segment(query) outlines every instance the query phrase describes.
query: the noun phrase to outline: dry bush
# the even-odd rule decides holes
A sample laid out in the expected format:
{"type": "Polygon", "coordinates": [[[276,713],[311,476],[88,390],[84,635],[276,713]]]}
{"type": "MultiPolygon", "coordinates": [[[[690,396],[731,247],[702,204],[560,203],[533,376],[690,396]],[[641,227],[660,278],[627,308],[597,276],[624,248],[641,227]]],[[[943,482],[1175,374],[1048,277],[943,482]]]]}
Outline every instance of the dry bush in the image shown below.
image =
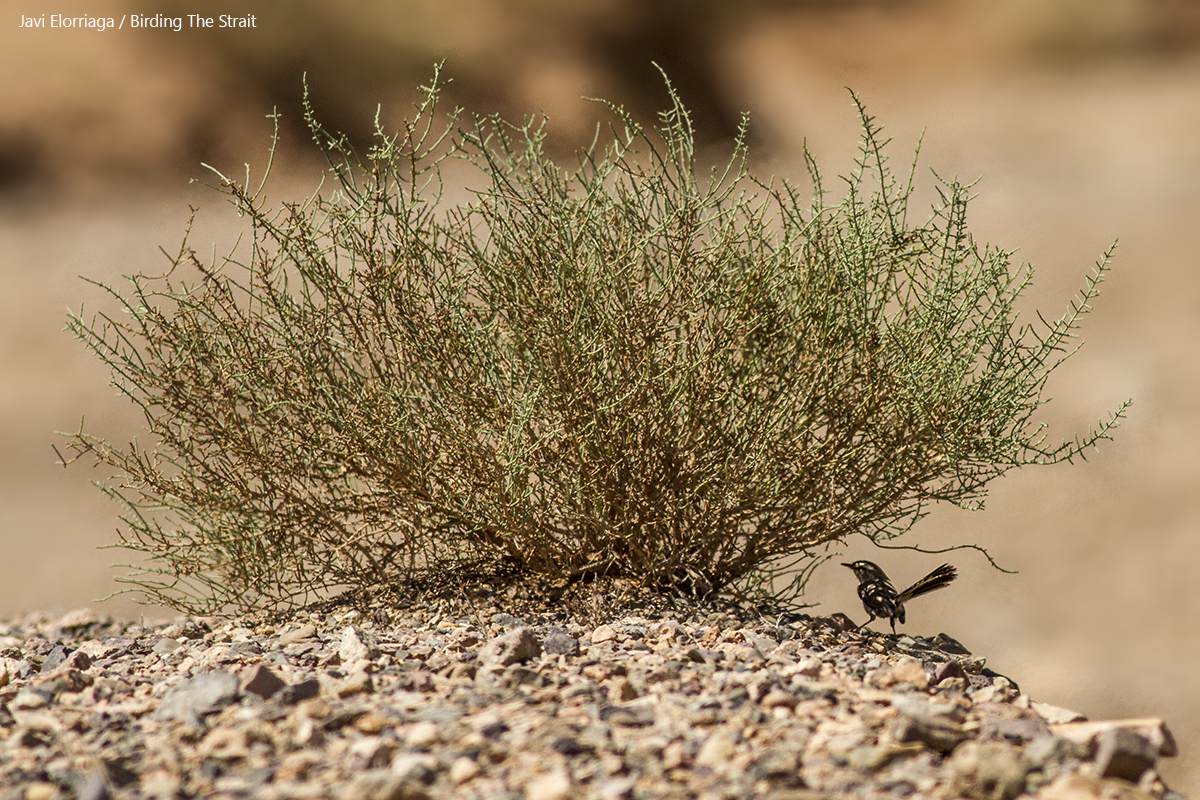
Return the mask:
{"type": "Polygon", "coordinates": [[[222,177],[218,189],[244,213],[252,243],[248,259],[205,265],[185,243],[167,276],[132,276],[121,316],[71,317],[71,329],[112,368],[117,386],[144,410],[152,444],[120,448],[82,432],[71,437],[72,459],[88,453],[117,472],[104,489],[125,506],[122,544],[147,559],[127,580],[152,600],[200,613],[300,604],[336,589],[461,576],[500,565],[515,581],[534,576],[564,585],[608,575],[657,591],[794,593],[827,546],[859,531],[881,541],[904,533],[938,500],[969,507],[981,498],[989,481],[1015,467],[1069,460],[1108,435],[1125,406],[1085,436],[1052,447],[1033,418],[1049,373],[1060,364],[1108,266],[1105,257],[1067,313],[1055,322],[1018,326],[1013,306],[1031,273],[1010,268],[1010,253],[975,244],[965,226],[967,186],[939,181],[940,201],[920,226],[906,219],[913,178],[897,182],[888,168],[879,129],[864,111],[862,149],[840,199],[832,203],[810,159],[814,191],[808,202],[787,182],[760,182],[749,175],[741,137],[727,166],[698,177],[689,117],[678,99],[649,132],[615,106],[611,143],[585,148],[572,169],[559,168],[543,153],[543,124],[438,116],[436,78],[413,119],[362,156],[308,119],[337,179],[334,191],[273,210],[245,185],[222,177]],[[464,158],[482,180],[469,203],[443,202],[439,167],[464,158]]]}

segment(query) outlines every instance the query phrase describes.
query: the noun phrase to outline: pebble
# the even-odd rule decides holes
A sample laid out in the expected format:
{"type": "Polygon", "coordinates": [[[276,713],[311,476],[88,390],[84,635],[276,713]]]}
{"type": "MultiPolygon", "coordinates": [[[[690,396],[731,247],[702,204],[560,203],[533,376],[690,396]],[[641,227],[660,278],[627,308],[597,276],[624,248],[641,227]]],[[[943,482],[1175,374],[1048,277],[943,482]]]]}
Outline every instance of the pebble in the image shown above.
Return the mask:
{"type": "Polygon", "coordinates": [[[1158,750],[1150,741],[1132,730],[1125,728],[1112,728],[1100,734],[1097,738],[1095,758],[1096,770],[1100,777],[1118,777],[1134,782],[1139,780],[1142,774],[1155,766],[1158,750]]]}
{"type": "Polygon", "coordinates": [[[525,800],[566,800],[571,794],[572,788],[570,778],[565,771],[560,769],[534,779],[525,786],[525,800]]]}
{"type": "Polygon", "coordinates": [[[194,727],[199,727],[201,717],[219,710],[232,703],[238,693],[239,683],[236,676],[223,670],[215,670],[197,676],[171,689],[164,698],[153,715],[153,719],[167,721],[175,720],[187,722],[194,727]]]}
{"type": "Polygon", "coordinates": [[[586,622],[567,613],[520,607],[521,615],[446,603],[427,609],[316,609],[278,623],[193,619],[143,626],[79,611],[60,618],[3,623],[0,692],[0,798],[262,797],[266,800],[502,798],[534,800],[671,798],[809,800],[842,796],[951,797],[1010,800],[1026,793],[1051,800],[1178,800],[1157,775],[1157,759],[1176,755],[1175,742],[1161,719],[1086,722],[1072,712],[1033,701],[951,637],[903,637],[856,630],[842,619],[760,612],[738,606],[627,608],[586,622]]]}
{"type": "Polygon", "coordinates": [[[242,684],[242,691],[252,693],[265,699],[270,697],[286,686],[286,682],[276,675],[264,664],[258,664],[252,668],[242,684]]]}
{"type": "Polygon", "coordinates": [[[541,653],[540,643],[531,629],[527,627],[521,627],[511,632],[495,638],[480,650],[478,659],[484,666],[495,667],[505,667],[530,660],[541,653]]]}
{"type": "Polygon", "coordinates": [[[380,652],[372,637],[365,635],[362,630],[354,626],[347,626],[343,632],[338,654],[342,663],[348,665],[363,661],[369,661],[380,656],[380,652]]]}

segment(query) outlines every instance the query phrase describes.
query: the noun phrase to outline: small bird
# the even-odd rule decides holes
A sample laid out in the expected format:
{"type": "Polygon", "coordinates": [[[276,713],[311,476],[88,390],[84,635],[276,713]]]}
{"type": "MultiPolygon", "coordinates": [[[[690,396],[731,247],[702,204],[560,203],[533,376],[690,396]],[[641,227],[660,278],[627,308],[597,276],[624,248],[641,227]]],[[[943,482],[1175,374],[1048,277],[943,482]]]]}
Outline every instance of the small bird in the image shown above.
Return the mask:
{"type": "Polygon", "coordinates": [[[957,578],[956,568],[947,564],[942,565],[911,586],[898,593],[883,570],[875,563],[863,560],[842,564],[853,570],[859,582],[858,594],[870,619],[858,628],[864,627],[877,618],[889,618],[894,634],[897,618],[901,624],[905,623],[904,603],[914,598],[944,587],[957,578]]]}

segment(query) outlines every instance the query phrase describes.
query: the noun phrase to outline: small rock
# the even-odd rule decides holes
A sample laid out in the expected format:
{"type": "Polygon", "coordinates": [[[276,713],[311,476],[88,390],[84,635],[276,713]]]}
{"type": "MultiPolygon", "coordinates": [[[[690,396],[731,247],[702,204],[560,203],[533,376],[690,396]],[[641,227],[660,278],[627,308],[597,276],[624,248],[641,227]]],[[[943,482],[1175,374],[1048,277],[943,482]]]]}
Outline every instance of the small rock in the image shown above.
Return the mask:
{"type": "Polygon", "coordinates": [[[790,675],[797,675],[811,679],[815,679],[819,677],[822,667],[823,662],[817,658],[809,657],[801,659],[794,665],[785,669],[783,674],[790,675]]]}
{"type": "Polygon", "coordinates": [[[22,796],[25,800],[53,800],[60,797],[59,789],[56,784],[42,781],[38,781],[29,784],[26,788],[22,796]]]}
{"type": "Polygon", "coordinates": [[[550,654],[574,656],[579,654],[579,640],[571,636],[565,630],[559,629],[550,632],[541,643],[543,651],[550,654]]]}
{"type": "Polygon", "coordinates": [[[198,675],[176,686],[167,693],[153,715],[154,719],[163,721],[176,720],[183,721],[198,727],[203,716],[220,710],[234,701],[238,694],[239,682],[236,676],[226,671],[217,670],[212,672],[198,675]]]}
{"type": "Polygon", "coordinates": [[[1112,728],[1128,728],[1150,741],[1157,748],[1159,756],[1170,757],[1177,755],[1177,747],[1173,737],[1163,720],[1156,718],[1137,718],[1121,720],[1078,722],[1051,726],[1051,731],[1056,735],[1091,748],[1095,747],[1099,736],[1112,728]]]}
{"type": "MultiPolygon", "coordinates": [[[[127,651],[127,647],[118,639],[107,639],[103,641],[91,640],[81,642],[75,653],[83,653],[90,657],[93,661],[118,655],[127,651]]],[[[77,667],[81,669],[86,669],[86,667],[77,667]]]]}
{"type": "Polygon", "coordinates": [[[479,729],[479,733],[483,736],[489,739],[494,739],[511,730],[510,726],[502,720],[494,720],[482,725],[479,729]]]}
{"type": "Polygon", "coordinates": [[[729,736],[722,732],[717,732],[708,737],[697,753],[694,762],[698,766],[703,766],[717,769],[728,764],[736,751],[736,744],[729,736]]]}
{"type": "Polygon", "coordinates": [[[795,708],[798,703],[798,698],[792,693],[779,688],[775,688],[770,691],[762,698],[761,702],[762,708],[770,709],[781,707],[791,710],[795,708]]]}
{"type": "Polygon", "coordinates": [[[962,725],[964,709],[951,703],[932,703],[908,694],[897,694],[892,696],[892,705],[898,712],[893,733],[898,742],[920,742],[942,753],[948,753],[966,738],[967,734],[962,725]]]}
{"type": "Polygon", "coordinates": [[[600,782],[596,789],[596,795],[599,800],[627,800],[633,796],[633,789],[636,782],[632,777],[610,779],[600,782]]]}
{"type": "Polygon", "coordinates": [[[568,756],[572,756],[595,753],[595,749],[592,745],[582,742],[575,738],[570,736],[560,736],[553,741],[551,746],[555,751],[568,756]]]}
{"type": "Polygon", "coordinates": [[[919,660],[909,657],[903,657],[890,670],[892,682],[896,684],[910,684],[923,691],[928,685],[928,679],[923,664],[919,660]]]}
{"type": "Polygon", "coordinates": [[[630,701],[637,698],[638,694],[636,689],[626,676],[618,676],[611,681],[608,692],[608,699],[610,703],[617,704],[630,701]]]}
{"type": "Polygon", "coordinates": [[[369,661],[378,658],[381,654],[374,639],[357,627],[352,625],[345,628],[338,651],[342,664],[353,664],[360,661],[369,661]]]}
{"type": "Polygon", "coordinates": [[[1043,718],[1030,710],[1020,709],[1008,704],[982,704],[974,706],[976,713],[981,717],[978,737],[981,741],[994,740],[1002,740],[1014,744],[1021,744],[1050,735],[1049,727],[1043,718]]]}
{"type": "Polygon", "coordinates": [[[1040,715],[1048,724],[1053,725],[1086,721],[1086,717],[1080,713],[1044,703],[1034,702],[1031,705],[1032,709],[1040,715]]]}
{"type": "Polygon", "coordinates": [[[520,686],[529,685],[536,687],[544,685],[546,679],[537,671],[518,664],[513,664],[503,670],[500,682],[506,688],[514,689],[520,686]]]}
{"type": "Polygon", "coordinates": [[[198,745],[197,752],[203,758],[211,758],[221,760],[236,760],[246,758],[249,754],[249,747],[246,730],[238,728],[229,728],[217,727],[210,731],[198,745]]]}
{"type": "Polygon", "coordinates": [[[62,617],[55,623],[54,627],[64,632],[71,633],[81,629],[89,627],[100,622],[100,618],[96,615],[92,609],[86,607],[73,610],[62,617]]]}
{"type": "Polygon", "coordinates": [[[486,667],[504,667],[527,661],[538,656],[542,650],[531,628],[522,627],[491,640],[479,652],[479,661],[486,667]]]}
{"type": "Polygon", "coordinates": [[[387,769],[371,769],[358,775],[347,783],[340,796],[344,800],[428,800],[429,795],[424,786],[419,783],[393,774],[387,769]]]}
{"type": "Polygon", "coordinates": [[[966,680],[967,675],[961,663],[957,659],[940,663],[935,670],[933,682],[936,685],[940,685],[945,680],[957,678],[966,680]]]}
{"type": "Polygon", "coordinates": [[[590,636],[590,642],[593,644],[598,644],[606,642],[613,641],[618,637],[618,633],[616,629],[610,625],[602,624],[593,630],[590,636]]]}
{"type": "Polygon", "coordinates": [[[26,711],[40,709],[46,707],[49,701],[45,693],[39,690],[30,688],[26,688],[20,690],[9,704],[10,709],[16,711],[26,711]]]}
{"type": "Polygon", "coordinates": [[[336,685],[335,692],[337,697],[344,698],[360,694],[368,694],[374,692],[374,685],[370,674],[363,669],[352,673],[346,678],[336,685]]]}
{"type": "Polygon", "coordinates": [[[298,627],[292,628],[280,635],[276,641],[276,647],[281,649],[295,643],[314,637],[317,631],[316,627],[309,622],[298,627]]]}
{"type": "Polygon", "coordinates": [[[1088,751],[1086,747],[1052,735],[1048,735],[1033,740],[1022,749],[1022,759],[1031,773],[1039,773],[1027,777],[1027,788],[1032,788],[1028,781],[1032,781],[1037,785],[1043,784],[1058,775],[1064,767],[1073,762],[1078,762],[1087,757],[1088,751]]]}
{"type": "Polygon", "coordinates": [[[954,638],[944,633],[939,633],[933,640],[934,645],[943,652],[958,655],[971,655],[970,651],[954,638]]]}
{"type": "Polygon", "coordinates": [[[478,671],[477,665],[473,663],[457,663],[450,669],[449,678],[453,680],[465,681],[469,682],[474,680],[478,671]]]}
{"type": "Polygon", "coordinates": [[[967,738],[967,734],[960,724],[941,718],[915,718],[901,715],[897,720],[893,730],[896,740],[900,742],[919,742],[941,753],[949,753],[967,738]]]}
{"type": "Polygon", "coordinates": [[[950,760],[952,775],[951,790],[964,796],[984,800],[1011,800],[1019,795],[1024,789],[1027,767],[1021,762],[1018,749],[1002,743],[983,743],[968,740],[955,750],[950,760]]]}
{"type": "Polygon", "coordinates": [[[822,623],[835,632],[844,632],[856,630],[858,627],[847,615],[841,612],[837,612],[824,619],[813,620],[816,622],[822,623]]]}
{"type": "Polygon", "coordinates": [[[49,746],[54,743],[56,737],[53,730],[39,727],[31,727],[23,725],[16,729],[6,741],[6,746],[10,748],[33,748],[49,746]]]}
{"type": "Polygon", "coordinates": [[[53,648],[46,656],[40,668],[39,673],[43,675],[51,673],[65,662],[67,658],[67,653],[64,646],[58,645],[53,648]]]}
{"type": "Polygon", "coordinates": [[[112,788],[106,775],[101,771],[94,771],[87,774],[80,783],[78,791],[77,800],[112,800],[112,788]]]}
{"type": "Polygon", "coordinates": [[[242,686],[242,690],[256,695],[265,699],[270,697],[286,686],[285,682],[264,665],[260,664],[251,669],[242,686]]]}
{"type": "Polygon", "coordinates": [[[395,719],[372,712],[366,712],[353,721],[353,727],[358,731],[372,735],[379,734],[385,729],[395,727],[397,723],[395,719]]]}
{"type": "Polygon", "coordinates": [[[502,612],[500,612],[493,615],[490,620],[492,624],[507,628],[517,628],[526,626],[526,622],[518,617],[502,612]]]}
{"type": "Polygon", "coordinates": [[[438,760],[430,755],[406,753],[399,753],[391,763],[390,770],[392,774],[404,781],[413,781],[428,785],[434,782],[437,778],[438,760]]]}
{"type": "Polygon", "coordinates": [[[1011,682],[1002,675],[994,679],[991,685],[978,690],[972,695],[972,699],[975,703],[1006,702],[1015,697],[1017,693],[1011,682]]]}
{"type": "Polygon", "coordinates": [[[1039,800],[1157,800],[1158,795],[1142,791],[1136,787],[1118,779],[1104,779],[1079,773],[1070,773],[1062,775],[1038,793],[1039,800]]]}
{"type": "Polygon", "coordinates": [[[152,770],[142,774],[139,781],[141,794],[159,798],[173,798],[179,795],[182,784],[182,777],[176,772],[164,768],[152,770]]]}
{"type": "Polygon", "coordinates": [[[60,669],[72,669],[82,671],[88,670],[95,661],[87,652],[77,649],[69,654],[66,660],[60,669]]]}
{"type": "Polygon", "coordinates": [[[1096,768],[1100,777],[1112,777],[1121,778],[1136,783],[1144,772],[1155,765],[1158,749],[1146,738],[1127,728],[1112,728],[1100,734],[1097,740],[1095,759],[1096,768]]]}
{"type": "Polygon", "coordinates": [[[440,737],[437,725],[431,722],[419,722],[407,730],[404,737],[406,745],[412,748],[420,750],[428,749],[440,741],[440,737]]]}
{"type": "Polygon", "coordinates": [[[280,702],[291,705],[316,697],[320,694],[320,683],[318,679],[313,678],[283,687],[279,692],[276,699],[280,702]]]}
{"type": "Polygon", "coordinates": [[[755,759],[755,768],[759,770],[774,784],[792,788],[798,788],[804,785],[800,775],[800,770],[802,766],[801,755],[796,749],[785,745],[765,748],[755,759]]]}
{"type": "Polygon", "coordinates": [[[153,652],[159,655],[166,655],[182,646],[178,641],[167,637],[160,637],[151,648],[153,652]]]}
{"type": "Polygon", "coordinates": [[[571,783],[570,778],[565,771],[558,769],[534,779],[524,786],[526,800],[566,800],[571,794],[571,783]]]}
{"type": "Polygon", "coordinates": [[[480,767],[476,761],[466,756],[460,756],[453,761],[449,770],[449,776],[452,783],[456,785],[460,785],[471,780],[480,773],[480,767]]]}
{"type": "Polygon", "coordinates": [[[60,668],[45,676],[39,676],[37,691],[44,693],[49,697],[53,697],[62,692],[78,692],[95,682],[92,676],[70,666],[72,660],[69,658],[60,668]]]}
{"type": "Polygon", "coordinates": [[[603,707],[600,711],[600,718],[615,725],[630,727],[637,727],[653,724],[655,716],[654,708],[648,705],[632,704],[631,705],[619,706],[612,705],[603,707]]]}
{"type": "Polygon", "coordinates": [[[387,766],[396,753],[397,745],[394,740],[386,740],[382,737],[372,735],[359,738],[351,743],[347,752],[360,768],[379,768],[387,766]]]}
{"type": "Polygon", "coordinates": [[[322,754],[313,750],[301,750],[289,754],[284,757],[275,775],[275,780],[281,782],[303,780],[307,778],[312,768],[322,762],[322,754]]]}

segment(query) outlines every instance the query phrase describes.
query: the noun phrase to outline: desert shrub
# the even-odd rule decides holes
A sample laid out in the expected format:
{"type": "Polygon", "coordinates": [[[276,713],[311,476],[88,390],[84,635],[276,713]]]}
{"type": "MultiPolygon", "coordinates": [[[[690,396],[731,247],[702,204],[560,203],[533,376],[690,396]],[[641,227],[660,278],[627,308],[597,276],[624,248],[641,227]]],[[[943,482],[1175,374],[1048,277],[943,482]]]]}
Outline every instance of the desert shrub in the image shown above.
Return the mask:
{"type": "Polygon", "coordinates": [[[615,105],[610,141],[583,149],[569,170],[553,163],[541,147],[545,123],[439,114],[436,78],[410,121],[362,155],[308,117],[315,139],[329,157],[332,190],[273,208],[248,184],[221,176],[216,188],[245,216],[248,247],[209,265],[185,241],[166,276],[133,275],[120,299],[124,315],[71,316],[70,327],[113,371],[116,386],[145,412],[149,441],[118,447],[81,431],[70,438],[71,459],[88,454],[117,472],[103,488],[124,506],[121,544],[145,559],[127,579],[150,599],[191,611],[218,612],[302,603],[340,588],[459,576],[502,564],[514,581],[534,576],[564,585],[605,576],[661,591],[795,591],[826,548],[860,532],[882,542],[908,530],[937,500],[971,508],[990,481],[1016,467],[1070,460],[1110,434],[1125,405],[1085,435],[1052,446],[1034,417],[1048,376],[1062,362],[1107,270],[1107,254],[1058,321],[1019,325],[1014,304],[1030,281],[1030,268],[1012,268],[1009,252],[975,243],[966,227],[968,186],[936,178],[939,200],[919,226],[907,219],[915,166],[904,182],[891,174],[880,130],[862,108],[863,137],[857,159],[835,200],[809,158],[813,192],[750,176],[742,136],[723,168],[698,170],[689,115],[676,96],[655,129],[644,129],[615,105]],[[441,170],[451,159],[467,163],[479,181],[464,203],[445,201],[441,170]]]}

